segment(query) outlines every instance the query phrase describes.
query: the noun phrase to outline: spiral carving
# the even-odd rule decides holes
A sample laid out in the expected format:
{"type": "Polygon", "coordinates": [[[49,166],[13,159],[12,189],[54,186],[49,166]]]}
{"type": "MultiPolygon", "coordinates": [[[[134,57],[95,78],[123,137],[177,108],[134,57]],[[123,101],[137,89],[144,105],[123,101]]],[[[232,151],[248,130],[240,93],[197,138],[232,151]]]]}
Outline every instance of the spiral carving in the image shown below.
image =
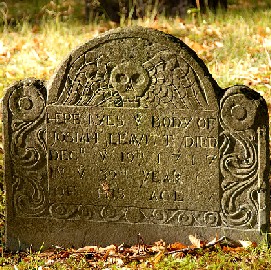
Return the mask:
{"type": "Polygon", "coordinates": [[[47,191],[46,190],[47,183],[46,160],[45,125],[45,109],[46,89],[42,81],[34,79],[27,79],[17,83],[8,89],[9,94],[7,103],[8,107],[8,123],[10,132],[8,146],[11,163],[11,172],[13,180],[12,189],[16,215],[23,216],[40,216],[44,214],[46,210],[47,191]]]}
{"type": "Polygon", "coordinates": [[[243,92],[249,91],[245,86],[239,87],[233,87],[227,90],[226,95],[222,99],[220,103],[221,111],[221,123],[222,127],[226,130],[235,131],[240,131],[249,129],[254,123],[255,118],[258,105],[258,101],[253,99],[249,99],[243,92]]]}
{"type": "Polygon", "coordinates": [[[13,187],[14,193],[14,203],[15,209],[18,215],[31,217],[40,216],[46,211],[46,195],[45,191],[43,187],[43,183],[46,179],[43,177],[39,178],[34,174],[30,174],[27,178],[23,179],[18,177],[13,187]]]}
{"type": "Polygon", "coordinates": [[[255,185],[258,173],[258,155],[256,147],[256,134],[254,124],[258,104],[257,100],[251,99],[244,93],[249,90],[244,87],[231,87],[226,93],[221,102],[221,126],[225,129],[220,135],[222,143],[220,149],[220,168],[223,178],[221,186],[223,193],[221,202],[222,214],[222,220],[226,226],[237,226],[248,228],[252,228],[256,225],[257,219],[257,197],[255,198],[256,185],[255,185]]]}
{"type": "Polygon", "coordinates": [[[9,99],[9,106],[12,116],[11,126],[12,130],[11,153],[16,166],[22,166],[23,168],[32,169],[36,168],[40,163],[45,162],[45,157],[46,155],[43,142],[41,139],[39,134],[36,129],[36,126],[40,124],[45,118],[45,99],[44,95],[46,91],[41,81],[29,79],[15,85],[9,99]]]}

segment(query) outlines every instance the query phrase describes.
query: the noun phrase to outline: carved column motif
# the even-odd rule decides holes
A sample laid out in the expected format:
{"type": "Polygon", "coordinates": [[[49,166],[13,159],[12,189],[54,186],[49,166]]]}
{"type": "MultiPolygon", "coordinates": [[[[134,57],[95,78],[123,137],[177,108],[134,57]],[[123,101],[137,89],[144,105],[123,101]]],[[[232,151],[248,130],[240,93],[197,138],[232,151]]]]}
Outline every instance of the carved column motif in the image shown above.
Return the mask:
{"type": "Polygon", "coordinates": [[[27,79],[17,83],[8,89],[9,93],[8,102],[9,131],[10,129],[9,144],[11,165],[10,170],[13,179],[12,190],[15,215],[22,216],[40,216],[46,209],[46,186],[47,180],[46,165],[45,119],[46,89],[42,81],[34,79],[27,79]]]}
{"type": "Polygon", "coordinates": [[[222,197],[221,204],[222,212],[221,214],[224,225],[229,227],[233,226],[247,228],[254,228],[257,222],[257,217],[259,208],[257,199],[258,193],[257,181],[258,173],[258,152],[257,145],[259,141],[257,134],[257,127],[255,123],[255,119],[259,102],[249,95],[250,90],[243,86],[236,86],[228,89],[225,94],[220,103],[221,112],[220,117],[221,126],[223,130],[220,135],[221,139],[220,154],[220,169],[223,177],[221,185],[222,189],[222,197]]]}

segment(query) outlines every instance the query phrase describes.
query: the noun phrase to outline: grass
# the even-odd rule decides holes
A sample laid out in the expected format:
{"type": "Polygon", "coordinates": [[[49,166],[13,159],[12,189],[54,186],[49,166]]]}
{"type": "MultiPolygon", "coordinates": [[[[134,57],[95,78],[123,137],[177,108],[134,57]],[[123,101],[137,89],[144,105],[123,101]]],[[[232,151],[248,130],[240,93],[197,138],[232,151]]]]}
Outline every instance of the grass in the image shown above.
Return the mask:
{"type": "MultiPolygon", "coordinates": [[[[254,7],[250,6],[246,9],[241,9],[243,2],[239,1],[240,6],[231,5],[228,14],[219,14],[215,17],[211,15],[201,17],[196,14],[189,15],[185,22],[177,17],[169,19],[162,16],[155,16],[155,12],[137,21],[125,20],[121,22],[121,26],[132,25],[136,24],[161,30],[179,37],[199,55],[204,61],[214,78],[223,89],[236,84],[244,84],[260,92],[267,101],[271,120],[271,10],[267,8],[254,7]]],[[[0,31],[0,98],[4,93],[4,89],[14,82],[27,77],[34,77],[46,80],[50,78],[60,63],[75,47],[108,30],[117,26],[112,22],[101,21],[86,25],[67,16],[62,22],[60,9],[47,14],[39,23],[18,19],[16,26],[10,26],[7,22],[8,14],[14,11],[7,9],[5,5],[0,5],[0,19],[5,23],[0,31]]],[[[266,248],[258,248],[240,252],[225,251],[218,248],[207,252],[200,252],[181,257],[172,257],[168,256],[155,265],[155,269],[267,269],[271,263],[270,249],[266,248]]],[[[15,254],[0,258],[0,269],[14,269],[14,264],[19,269],[74,269],[90,267],[90,260],[84,256],[75,258],[70,256],[64,260],[55,261],[51,266],[47,258],[42,257],[39,253],[29,253],[24,256],[15,254]]],[[[150,269],[153,265],[151,261],[131,263],[130,268],[150,269]]],[[[1,187],[0,192],[0,213],[4,212],[4,193],[1,187]]],[[[109,266],[104,262],[99,262],[96,269],[102,269],[109,266]]],[[[26,14],[24,18],[29,18],[30,14],[26,14]]],[[[109,265],[113,269],[118,267],[109,265]]]]}
{"type": "Polygon", "coordinates": [[[66,255],[67,252],[56,252],[53,254],[49,252],[47,254],[42,252],[33,253],[17,254],[7,257],[2,257],[0,260],[1,269],[18,269],[22,270],[29,269],[35,269],[39,270],[46,269],[128,269],[155,269],[159,270],[170,269],[181,269],[186,270],[207,269],[220,270],[235,269],[250,270],[269,269],[271,261],[270,249],[263,247],[244,250],[237,252],[232,249],[226,248],[222,248],[218,246],[207,251],[199,249],[197,252],[192,252],[188,254],[176,253],[174,255],[162,256],[158,261],[156,255],[145,259],[134,260],[124,265],[122,260],[115,258],[102,259],[98,262],[93,256],[89,256],[89,253],[82,254],[74,253],[66,255]]]}

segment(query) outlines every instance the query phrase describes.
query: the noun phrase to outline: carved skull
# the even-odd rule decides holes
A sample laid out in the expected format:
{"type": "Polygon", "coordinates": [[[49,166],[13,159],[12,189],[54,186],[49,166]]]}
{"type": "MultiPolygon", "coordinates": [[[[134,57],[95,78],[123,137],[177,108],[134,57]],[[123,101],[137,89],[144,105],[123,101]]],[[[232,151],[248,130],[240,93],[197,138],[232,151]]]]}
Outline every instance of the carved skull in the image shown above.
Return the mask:
{"type": "Polygon", "coordinates": [[[113,69],[111,74],[110,81],[116,91],[118,91],[122,98],[124,102],[131,102],[138,101],[139,97],[143,96],[147,88],[149,81],[149,76],[147,72],[140,64],[132,62],[126,62],[118,65],[113,69]]]}

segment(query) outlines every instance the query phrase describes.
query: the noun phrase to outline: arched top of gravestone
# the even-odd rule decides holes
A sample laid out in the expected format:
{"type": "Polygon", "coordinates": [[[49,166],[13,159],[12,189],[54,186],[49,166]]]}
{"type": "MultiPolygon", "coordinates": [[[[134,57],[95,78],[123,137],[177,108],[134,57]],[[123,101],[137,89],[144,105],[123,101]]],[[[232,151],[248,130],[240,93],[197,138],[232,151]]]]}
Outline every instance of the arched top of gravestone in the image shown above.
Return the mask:
{"type": "Polygon", "coordinates": [[[123,107],[159,108],[176,109],[203,110],[211,109],[218,110],[218,106],[214,87],[218,87],[201,59],[197,57],[196,53],[177,38],[159,31],[140,27],[127,28],[111,30],[102,36],[91,40],[73,51],[62,63],[56,72],[48,87],[48,104],[82,106],[123,107]]]}

